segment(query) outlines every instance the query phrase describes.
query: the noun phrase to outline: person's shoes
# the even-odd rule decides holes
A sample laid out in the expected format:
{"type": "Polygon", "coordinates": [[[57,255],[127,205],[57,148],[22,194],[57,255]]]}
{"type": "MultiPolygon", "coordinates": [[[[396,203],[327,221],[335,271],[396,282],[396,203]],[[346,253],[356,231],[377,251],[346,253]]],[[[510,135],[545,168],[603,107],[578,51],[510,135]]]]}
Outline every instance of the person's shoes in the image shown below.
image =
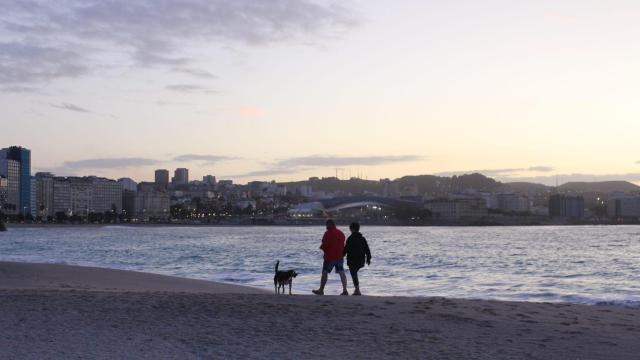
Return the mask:
{"type": "Polygon", "coordinates": [[[344,291],[339,295],[344,296],[348,296],[349,295],[348,291],[344,291]]]}
{"type": "Polygon", "coordinates": [[[355,290],[352,295],[355,296],[360,296],[362,295],[360,291],[359,290],[355,290]]]}
{"type": "Polygon", "coordinates": [[[312,290],[312,293],[316,295],[324,295],[324,292],[320,290],[312,290]]]}

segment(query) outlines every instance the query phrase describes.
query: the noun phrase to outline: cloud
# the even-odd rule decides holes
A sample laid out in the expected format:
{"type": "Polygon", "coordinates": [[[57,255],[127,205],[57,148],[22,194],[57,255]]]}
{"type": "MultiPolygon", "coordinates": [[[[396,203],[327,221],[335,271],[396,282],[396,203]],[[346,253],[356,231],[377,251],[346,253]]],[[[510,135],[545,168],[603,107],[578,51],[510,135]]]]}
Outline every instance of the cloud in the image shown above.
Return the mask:
{"type": "Polygon", "coordinates": [[[112,65],[126,63],[136,66],[161,66],[186,70],[193,75],[202,77],[203,73],[187,66],[196,60],[186,52],[196,46],[215,44],[222,46],[241,44],[252,46],[288,41],[307,41],[311,38],[331,38],[359,24],[356,15],[342,1],[332,0],[320,2],[312,0],[141,0],[116,0],[94,1],[72,0],[48,1],[28,0],[24,1],[3,1],[0,16],[0,83],[5,90],[19,86],[42,85],[58,79],[84,75],[103,65],[112,65]]]}
{"type": "Polygon", "coordinates": [[[488,169],[473,170],[463,171],[454,171],[437,173],[436,175],[443,176],[461,175],[465,174],[478,173],[488,176],[495,176],[497,177],[502,176],[515,175],[521,172],[551,172],[555,170],[553,167],[547,166],[530,166],[532,167],[514,168],[488,169]]]}
{"type": "Polygon", "coordinates": [[[191,75],[197,78],[210,79],[215,79],[218,77],[217,76],[205,70],[201,69],[194,68],[180,67],[179,67],[171,69],[175,72],[183,73],[186,74],[191,75]]]}
{"type": "Polygon", "coordinates": [[[528,171],[537,172],[551,172],[555,170],[553,167],[547,166],[533,166],[528,168],[528,171]]]}
{"type": "Polygon", "coordinates": [[[227,156],[215,155],[209,155],[189,154],[184,155],[180,155],[173,158],[173,161],[178,162],[183,162],[202,161],[211,164],[223,161],[231,160],[237,158],[227,156]]]}
{"type": "Polygon", "coordinates": [[[359,157],[337,156],[327,156],[313,155],[315,156],[298,157],[283,159],[271,164],[268,168],[237,175],[234,177],[255,177],[279,175],[293,174],[320,167],[362,166],[372,166],[393,163],[417,161],[424,159],[424,157],[414,155],[392,156],[363,156],[359,157]]]}
{"type": "Polygon", "coordinates": [[[108,158],[88,159],[73,161],[68,161],[63,164],[62,168],[70,170],[93,169],[113,169],[155,165],[161,163],[161,161],[152,159],[131,157],[132,158],[108,158]]]}
{"type": "MultiPolygon", "coordinates": [[[[46,83],[59,78],[72,78],[88,73],[89,67],[83,55],[72,49],[59,48],[37,44],[16,41],[0,42],[0,90],[14,92],[22,92],[34,89],[34,84],[46,83]]],[[[2,29],[0,24],[0,35],[2,29]]]]}
{"type": "Polygon", "coordinates": [[[83,113],[88,113],[92,112],[86,109],[70,103],[63,103],[61,104],[51,104],[52,107],[60,109],[83,113]]]}
{"type": "Polygon", "coordinates": [[[167,84],[166,89],[179,92],[190,93],[211,93],[216,92],[204,86],[203,86],[192,84],[176,84],[174,85],[168,85],[167,84]]]}
{"type": "Polygon", "coordinates": [[[368,156],[356,157],[334,156],[314,156],[298,157],[281,160],[275,164],[278,168],[307,166],[314,167],[350,166],[369,166],[393,163],[417,161],[422,160],[424,157],[413,155],[405,155],[401,156],[368,156]]]}
{"type": "Polygon", "coordinates": [[[302,170],[301,169],[295,168],[274,168],[270,169],[258,170],[240,174],[232,175],[228,177],[242,178],[255,177],[253,178],[261,177],[265,177],[278,175],[282,175],[295,174],[302,170]]]}

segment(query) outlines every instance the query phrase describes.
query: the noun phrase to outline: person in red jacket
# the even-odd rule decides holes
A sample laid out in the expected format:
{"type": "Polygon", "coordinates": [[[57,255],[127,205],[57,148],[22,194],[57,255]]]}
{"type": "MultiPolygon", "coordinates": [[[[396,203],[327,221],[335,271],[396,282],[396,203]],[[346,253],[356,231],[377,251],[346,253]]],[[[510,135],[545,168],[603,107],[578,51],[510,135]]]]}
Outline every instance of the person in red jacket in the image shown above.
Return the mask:
{"type": "Polygon", "coordinates": [[[317,295],[324,295],[324,289],[328,278],[328,274],[335,268],[335,272],[339,274],[342,283],[343,289],[342,295],[348,295],[347,286],[347,279],[344,270],[344,262],[343,257],[345,242],[345,236],[336,226],[334,221],[330,219],[326,221],[326,231],[324,234],[320,248],[324,253],[324,257],[320,288],[311,292],[317,295]]]}

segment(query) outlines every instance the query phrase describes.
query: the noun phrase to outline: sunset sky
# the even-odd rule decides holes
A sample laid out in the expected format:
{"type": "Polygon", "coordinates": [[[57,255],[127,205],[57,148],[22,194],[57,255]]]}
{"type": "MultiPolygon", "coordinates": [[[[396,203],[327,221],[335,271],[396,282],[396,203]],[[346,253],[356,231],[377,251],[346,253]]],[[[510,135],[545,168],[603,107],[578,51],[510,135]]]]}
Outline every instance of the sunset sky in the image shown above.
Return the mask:
{"type": "Polygon", "coordinates": [[[59,175],[96,175],[151,180],[155,168],[188,167],[196,180],[207,173],[241,182],[256,180],[288,180],[335,175],[335,168],[344,168],[341,174],[375,179],[413,174],[449,174],[479,171],[505,181],[528,180],[554,184],[557,174],[562,181],[620,179],[640,182],[640,25],[640,1],[548,0],[351,1],[269,0],[175,0],[41,1],[2,1],[0,32],[0,147],[19,144],[32,149],[34,171],[52,171],[59,175]]]}

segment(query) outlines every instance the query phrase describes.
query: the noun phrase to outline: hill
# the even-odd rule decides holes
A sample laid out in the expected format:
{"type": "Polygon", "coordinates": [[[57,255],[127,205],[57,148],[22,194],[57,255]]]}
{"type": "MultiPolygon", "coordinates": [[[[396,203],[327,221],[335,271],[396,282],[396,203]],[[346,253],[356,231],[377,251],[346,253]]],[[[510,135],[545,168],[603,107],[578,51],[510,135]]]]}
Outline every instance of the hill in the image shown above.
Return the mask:
{"type": "Polygon", "coordinates": [[[636,192],[640,191],[640,187],[627,181],[605,181],[601,182],[569,182],[559,186],[559,190],[563,192],[590,193],[599,193],[622,192],[636,192]]]}

